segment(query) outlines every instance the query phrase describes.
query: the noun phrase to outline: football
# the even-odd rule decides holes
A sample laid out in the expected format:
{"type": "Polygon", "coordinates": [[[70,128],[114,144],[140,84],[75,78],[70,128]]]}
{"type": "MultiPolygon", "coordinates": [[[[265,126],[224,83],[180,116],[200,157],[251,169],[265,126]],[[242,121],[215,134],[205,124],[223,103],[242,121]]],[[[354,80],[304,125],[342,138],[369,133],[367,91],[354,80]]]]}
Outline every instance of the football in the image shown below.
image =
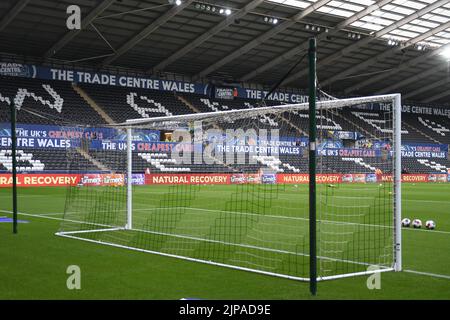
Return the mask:
{"type": "Polygon", "coordinates": [[[436,228],[436,225],[434,221],[430,220],[428,220],[425,225],[427,229],[432,230],[436,228]]]}
{"type": "Polygon", "coordinates": [[[411,220],[409,218],[406,218],[402,219],[401,223],[403,227],[410,227],[411,223],[411,220]]]}
{"type": "Polygon", "coordinates": [[[419,219],[414,219],[412,223],[414,228],[421,228],[422,226],[422,221],[419,219]]]}

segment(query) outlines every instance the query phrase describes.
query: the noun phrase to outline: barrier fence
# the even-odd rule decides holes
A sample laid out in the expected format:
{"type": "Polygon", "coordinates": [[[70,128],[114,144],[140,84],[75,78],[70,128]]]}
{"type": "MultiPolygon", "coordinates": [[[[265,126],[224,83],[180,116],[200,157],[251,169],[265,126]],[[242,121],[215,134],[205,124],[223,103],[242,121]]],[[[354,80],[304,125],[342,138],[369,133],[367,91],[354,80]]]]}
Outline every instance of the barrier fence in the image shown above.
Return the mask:
{"type": "MultiPolygon", "coordinates": [[[[133,174],[132,181],[133,185],[162,185],[185,184],[224,185],[249,183],[256,184],[305,184],[309,183],[309,175],[305,173],[289,174],[290,173],[268,174],[199,174],[133,174]]],[[[99,173],[75,174],[17,174],[17,183],[18,187],[40,187],[77,186],[120,186],[126,184],[126,177],[122,174],[103,174],[99,173]]],[[[392,180],[392,176],[387,174],[380,175],[355,173],[356,174],[318,174],[316,178],[317,183],[378,183],[387,182],[392,180]]],[[[437,183],[450,182],[450,174],[402,174],[402,182],[421,183],[437,183]]],[[[12,187],[12,174],[0,174],[0,188],[12,187]]]]}

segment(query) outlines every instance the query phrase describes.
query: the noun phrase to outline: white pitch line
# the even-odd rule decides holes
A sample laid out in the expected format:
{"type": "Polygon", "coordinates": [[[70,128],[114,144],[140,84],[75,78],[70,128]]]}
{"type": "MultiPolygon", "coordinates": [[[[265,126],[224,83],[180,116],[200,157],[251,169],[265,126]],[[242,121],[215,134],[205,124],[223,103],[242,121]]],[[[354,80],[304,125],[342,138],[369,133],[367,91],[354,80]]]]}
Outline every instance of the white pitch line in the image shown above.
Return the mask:
{"type": "MultiPolygon", "coordinates": [[[[405,272],[422,275],[433,277],[442,278],[450,280],[450,276],[432,273],[418,271],[410,270],[402,270],[405,272]]],[[[31,214],[20,212],[18,212],[18,214],[27,216],[38,217],[46,219],[63,221],[65,219],[53,217],[52,216],[35,214],[31,214]]],[[[9,213],[13,213],[10,211],[4,210],[0,210],[0,212],[9,213]]],[[[446,233],[450,234],[450,232],[439,231],[442,233],[446,233]]],[[[419,229],[413,229],[416,230],[421,230],[419,229]]]]}
{"type": "MultiPolygon", "coordinates": [[[[45,216],[38,214],[31,214],[20,212],[17,213],[20,215],[35,217],[38,217],[46,219],[57,220],[62,221],[65,220],[61,218],[57,218],[50,216],[45,216]]],[[[0,212],[12,214],[14,212],[5,210],[0,210],[0,212]]]]}
{"type": "Polygon", "coordinates": [[[435,203],[445,203],[450,205],[450,201],[446,201],[432,200],[426,200],[410,199],[402,199],[403,202],[418,202],[435,203]]]}
{"type": "MultiPolygon", "coordinates": [[[[225,213],[237,214],[244,215],[257,216],[267,218],[272,218],[276,219],[278,218],[283,219],[300,220],[305,221],[309,221],[309,218],[297,217],[280,216],[274,215],[260,214],[244,212],[225,211],[223,210],[209,209],[190,207],[177,207],[183,209],[203,211],[225,213]]],[[[350,222],[341,222],[329,220],[323,220],[319,219],[316,221],[327,223],[341,225],[353,225],[371,227],[388,228],[393,229],[393,226],[386,226],[373,224],[369,224],[350,222]]],[[[450,232],[448,231],[431,230],[410,228],[402,228],[402,230],[415,231],[420,231],[432,233],[450,234],[450,232]]]]}
{"type": "Polygon", "coordinates": [[[435,274],[435,273],[424,272],[412,270],[402,270],[405,272],[416,274],[428,276],[433,277],[446,279],[450,280],[450,275],[435,274]]]}
{"type": "MultiPolygon", "coordinates": [[[[48,197],[48,195],[30,195],[22,194],[18,194],[18,197],[21,198],[27,198],[44,197],[48,197]]],[[[0,195],[0,198],[10,198],[12,199],[11,195],[9,194],[7,195],[0,195]]]]}
{"type": "Polygon", "coordinates": [[[47,213],[43,214],[35,214],[38,216],[53,216],[64,215],[64,213],[47,213]]]}
{"type": "MultiPolygon", "coordinates": [[[[251,245],[243,244],[229,243],[216,240],[200,238],[193,237],[184,235],[180,235],[165,233],[157,232],[149,230],[137,229],[130,229],[133,231],[139,231],[148,233],[159,234],[179,238],[187,238],[187,239],[203,241],[216,243],[220,243],[230,245],[234,245],[249,248],[258,249],[266,251],[271,251],[279,253],[284,253],[297,255],[302,256],[309,256],[309,254],[288,251],[268,248],[264,248],[251,245]]],[[[318,256],[319,259],[322,259],[334,261],[339,261],[356,264],[365,265],[371,265],[368,263],[360,262],[356,261],[346,260],[321,256],[318,256]]],[[[35,214],[30,214],[19,212],[17,214],[28,216],[39,217],[47,219],[64,221],[65,219],[39,215],[35,214]]],[[[112,226],[94,223],[89,224],[108,227],[112,227],[112,226]]],[[[86,223],[87,222],[69,220],[67,221],[74,222],[86,223]]],[[[11,213],[10,211],[0,210],[0,212],[4,212],[11,213]]],[[[95,230],[89,230],[85,232],[95,232],[95,230]]],[[[65,235],[63,231],[59,235],[65,235]]],[[[121,230],[124,228],[120,228],[121,230]]]]}
{"type": "MultiPolygon", "coordinates": [[[[110,225],[101,224],[97,223],[93,223],[81,221],[71,220],[70,219],[58,218],[51,216],[45,216],[38,214],[32,214],[20,212],[18,212],[18,215],[21,215],[34,217],[48,219],[52,220],[65,221],[84,224],[100,226],[109,227],[114,227],[110,225]]],[[[12,212],[11,211],[1,210],[0,211],[0,212],[9,213],[11,214],[12,212]]]]}
{"type": "MultiPolygon", "coordinates": [[[[175,208],[190,210],[194,210],[210,212],[226,213],[233,214],[245,215],[256,216],[267,218],[278,219],[289,219],[294,220],[309,221],[309,218],[295,217],[282,216],[262,214],[229,211],[210,209],[199,208],[191,207],[177,207],[175,208]]],[[[341,225],[352,225],[370,227],[383,228],[394,229],[394,226],[386,226],[373,224],[369,224],[350,222],[341,222],[329,220],[323,220],[319,219],[316,221],[327,223],[341,225]]],[[[426,232],[430,234],[450,234],[450,231],[431,230],[411,228],[402,228],[402,230],[409,231],[419,231],[426,232]]],[[[26,215],[30,216],[46,218],[58,220],[67,220],[65,219],[46,217],[49,215],[60,215],[64,213],[35,214],[31,214],[18,212],[18,214],[26,215]]],[[[151,208],[149,209],[133,209],[133,211],[152,211],[158,209],[164,209],[162,208],[151,208]]],[[[0,210],[0,212],[11,213],[13,211],[0,210]]],[[[73,213],[79,213],[77,212],[72,212],[73,213]]],[[[69,215],[71,212],[68,212],[69,215]]]]}
{"type": "Polygon", "coordinates": [[[432,230],[423,229],[409,228],[402,228],[402,230],[413,231],[418,231],[427,232],[431,234],[431,233],[442,234],[450,234],[450,232],[448,231],[432,230]]]}
{"type": "MultiPolygon", "coordinates": [[[[29,215],[41,216],[60,215],[69,214],[73,214],[82,213],[78,211],[70,211],[70,212],[63,213],[65,212],[57,212],[41,214],[27,214],[29,215]]],[[[160,207],[158,208],[142,208],[138,209],[134,208],[133,211],[150,211],[163,209],[167,209],[167,207],[160,207]]],[[[98,213],[104,213],[111,212],[111,210],[104,210],[100,211],[95,211],[98,213]]],[[[12,211],[0,210],[0,212],[11,213],[12,213],[12,211]]],[[[121,212],[125,212],[128,210],[124,209],[122,210],[117,210],[115,211],[121,212]]],[[[19,214],[25,214],[27,213],[20,213],[19,211],[19,214]]],[[[178,207],[181,208],[183,207],[178,207]]]]}

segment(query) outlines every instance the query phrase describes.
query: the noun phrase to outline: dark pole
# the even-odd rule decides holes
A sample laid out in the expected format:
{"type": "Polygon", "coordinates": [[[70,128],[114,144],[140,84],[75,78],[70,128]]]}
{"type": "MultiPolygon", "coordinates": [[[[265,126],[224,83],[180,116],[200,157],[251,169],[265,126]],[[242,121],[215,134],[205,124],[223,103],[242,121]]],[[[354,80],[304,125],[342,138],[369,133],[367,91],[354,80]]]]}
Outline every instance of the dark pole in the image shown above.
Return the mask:
{"type": "Polygon", "coordinates": [[[312,37],[309,41],[309,147],[310,145],[309,152],[309,229],[310,237],[309,241],[310,245],[310,291],[312,295],[316,295],[317,289],[317,264],[316,241],[316,39],[312,37]]]}
{"type": "Polygon", "coordinates": [[[14,102],[11,105],[11,139],[12,161],[12,180],[13,185],[12,189],[13,211],[13,233],[15,234],[18,232],[17,227],[17,180],[16,182],[17,176],[17,172],[16,170],[17,166],[16,151],[17,147],[16,142],[17,144],[16,135],[16,108],[14,102]]]}

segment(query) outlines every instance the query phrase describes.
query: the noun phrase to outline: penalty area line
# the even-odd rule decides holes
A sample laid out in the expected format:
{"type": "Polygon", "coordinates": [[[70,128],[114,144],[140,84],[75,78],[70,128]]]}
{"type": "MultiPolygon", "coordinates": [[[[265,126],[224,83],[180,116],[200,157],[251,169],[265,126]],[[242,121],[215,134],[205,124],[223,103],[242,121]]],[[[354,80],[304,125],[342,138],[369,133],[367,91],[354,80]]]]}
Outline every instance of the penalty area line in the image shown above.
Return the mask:
{"type": "Polygon", "coordinates": [[[442,278],[445,279],[450,280],[450,275],[445,275],[432,273],[419,271],[405,269],[404,272],[421,275],[438,278],[442,278]]]}
{"type": "MultiPolygon", "coordinates": [[[[52,220],[65,221],[80,223],[86,223],[82,221],[75,221],[57,217],[52,216],[55,215],[60,215],[59,213],[41,214],[33,214],[21,212],[18,212],[18,215],[22,215],[27,216],[38,218],[48,219],[52,220]]],[[[0,212],[12,214],[14,212],[5,210],[0,210],[0,212]]]]}
{"type": "MultiPolygon", "coordinates": [[[[445,279],[450,280],[450,275],[445,275],[433,273],[418,271],[406,269],[402,271],[405,272],[415,274],[432,277],[445,279]]],[[[18,214],[26,216],[28,216],[40,218],[63,221],[65,219],[45,215],[35,214],[24,213],[22,212],[18,212],[18,214]]],[[[7,213],[12,213],[12,211],[2,210],[0,210],[0,212],[7,213]]],[[[450,232],[444,232],[446,233],[450,233],[450,232]]]]}
{"type": "MultiPolygon", "coordinates": [[[[176,207],[189,210],[195,210],[211,212],[227,213],[236,214],[255,216],[262,216],[268,218],[274,218],[289,219],[296,220],[309,221],[308,218],[267,215],[261,215],[253,213],[244,213],[229,211],[207,209],[191,207],[176,207]]],[[[382,228],[386,228],[393,229],[394,227],[390,226],[386,226],[369,224],[353,223],[355,222],[341,223],[337,222],[328,220],[324,220],[318,219],[319,222],[323,222],[340,225],[352,225],[373,227],[382,228]]],[[[34,217],[39,217],[47,219],[57,220],[64,221],[62,220],[72,221],[68,219],[52,217],[55,215],[63,215],[64,213],[33,214],[21,212],[17,214],[34,217]]],[[[449,235],[450,233],[449,231],[434,230],[430,230],[419,228],[402,228],[402,231],[423,232],[430,234],[445,234],[449,235]]],[[[147,211],[156,210],[162,208],[155,208],[151,209],[135,209],[132,211],[147,211]]],[[[2,210],[0,208],[0,212],[12,214],[12,211],[2,210]]],[[[82,221],[73,221],[77,222],[84,223],[82,221]]]]}
{"type": "MultiPolygon", "coordinates": [[[[49,216],[62,216],[65,214],[63,213],[46,213],[44,214],[36,214],[36,216],[44,216],[42,217],[49,216]]],[[[22,214],[24,213],[20,213],[18,214],[22,214]]]]}

